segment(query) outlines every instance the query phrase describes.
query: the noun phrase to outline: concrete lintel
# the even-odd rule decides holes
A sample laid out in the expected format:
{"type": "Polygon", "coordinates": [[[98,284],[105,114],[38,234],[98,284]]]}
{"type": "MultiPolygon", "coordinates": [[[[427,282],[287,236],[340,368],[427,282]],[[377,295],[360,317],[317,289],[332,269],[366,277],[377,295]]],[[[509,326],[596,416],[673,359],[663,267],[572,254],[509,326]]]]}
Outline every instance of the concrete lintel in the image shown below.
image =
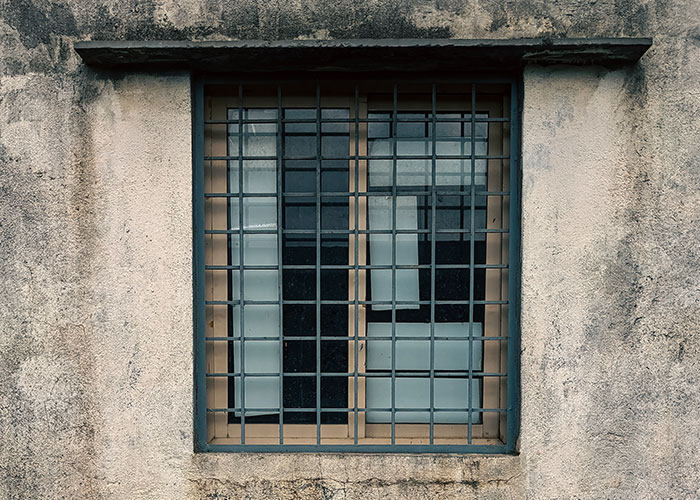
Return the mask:
{"type": "Polygon", "coordinates": [[[617,66],[636,62],[652,44],[651,38],[613,38],[567,39],[534,38],[530,39],[466,39],[294,40],[272,41],[253,40],[245,41],[92,41],[75,42],[75,49],[87,65],[110,68],[157,70],[185,69],[210,72],[349,71],[356,72],[399,71],[493,71],[518,70],[528,63],[547,64],[599,64],[607,66],[617,66]]]}

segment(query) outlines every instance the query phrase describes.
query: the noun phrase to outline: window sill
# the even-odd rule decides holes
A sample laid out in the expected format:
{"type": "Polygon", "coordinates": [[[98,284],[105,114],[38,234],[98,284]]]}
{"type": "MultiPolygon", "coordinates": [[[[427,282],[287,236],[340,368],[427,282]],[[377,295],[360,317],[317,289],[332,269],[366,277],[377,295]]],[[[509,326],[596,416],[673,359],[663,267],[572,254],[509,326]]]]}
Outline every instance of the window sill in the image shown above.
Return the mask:
{"type": "Polygon", "coordinates": [[[311,498],[317,498],[316,491],[324,492],[323,498],[335,498],[333,491],[341,492],[348,498],[370,497],[415,498],[449,497],[463,495],[478,497],[496,491],[504,498],[519,498],[523,490],[521,457],[517,455],[465,455],[434,453],[429,454],[371,453],[362,454],[316,453],[200,453],[193,457],[196,473],[189,481],[198,493],[217,494],[223,497],[255,496],[256,490],[268,497],[283,498],[293,493],[311,498]]]}

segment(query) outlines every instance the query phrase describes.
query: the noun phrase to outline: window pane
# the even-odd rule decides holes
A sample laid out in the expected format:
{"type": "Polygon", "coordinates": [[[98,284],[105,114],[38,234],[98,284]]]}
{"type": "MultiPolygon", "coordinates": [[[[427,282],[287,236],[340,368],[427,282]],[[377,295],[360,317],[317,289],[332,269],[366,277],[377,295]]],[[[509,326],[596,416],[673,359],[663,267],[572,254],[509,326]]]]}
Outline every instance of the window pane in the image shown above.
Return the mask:
{"type": "MultiPolygon", "coordinates": [[[[407,234],[396,235],[395,250],[393,244],[393,238],[391,234],[370,234],[369,240],[370,244],[369,256],[371,265],[392,265],[392,257],[394,249],[396,253],[395,261],[396,265],[418,265],[418,240],[417,235],[407,234]]],[[[393,203],[391,197],[379,196],[371,196],[369,200],[369,230],[390,230],[392,226],[393,203]]],[[[395,295],[396,301],[419,301],[419,290],[418,271],[411,269],[397,269],[395,273],[395,295]]],[[[372,269],[371,274],[371,292],[373,301],[392,301],[393,272],[389,269],[372,269]]],[[[396,223],[398,228],[417,230],[417,218],[416,197],[398,197],[396,201],[396,223]]],[[[391,304],[373,304],[371,309],[380,310],[391,309],[391,304]]],[[[397,304],[396,309],[417,308],[417,305],[407,304],[397,304]]]]}
{"type": "MultiPolygon", "coordinates": [[[[264,230],[277,230],[277,198],[257,197],[250,198],[243,198],[243,229],[264,230]]],[[[240,229],[240,221],[239,217],[240,213],[238,200],[234,200],[230,206],[230,229],[240,229]]]]}

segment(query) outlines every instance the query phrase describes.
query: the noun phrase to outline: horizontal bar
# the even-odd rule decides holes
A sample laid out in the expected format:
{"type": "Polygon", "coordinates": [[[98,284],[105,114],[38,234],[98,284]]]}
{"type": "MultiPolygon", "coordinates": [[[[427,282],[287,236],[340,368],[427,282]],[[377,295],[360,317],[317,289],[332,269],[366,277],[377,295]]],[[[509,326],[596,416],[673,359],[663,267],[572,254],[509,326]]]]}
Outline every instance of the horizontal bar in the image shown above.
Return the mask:
{"type": "MultiPolygon", "coordinates": [[[[328,336],[322,335],[321,340],[325,341],[329,340],[334,341],[347,341],[351,342],[358,341],[391,340],[395,338],[397,340],[419,340],[426,341],[432,338],[436,340],[455,341],[466,341],[470,339],[469,335],[465,337],[448,336],[422,337],[395,336],[397,337],[385,336],[376,336],[369,337],[365,336],[356,338],[350,335],[346,336],[328,336]]],[[[247,343],[259,341],[280,341],[280,336],[265,336],[259,337],[243,337],[247,343]]],[[[316,341],[316,336],[289,336],[285,335],[281,340],[288,341],[316,341]]],[[[508,340],[507,336],[473,336],[471,338],[477,341],[489,341],[508,340]]],[[[232,337],[205,337],[205,341],[241,341],[241,336],[234,336],[232,337]]]]}
{"type": "MultiPolygon", "coordinates": [[[[503,305],[508,304],[508,301],[502,300],[476,300],[472,301],[466,300],[437,300],[433,302],[437,305],[467,305],[471,302],[475,305],[503,305]]],[[[240,305],[241,301],[237,300],[226,301],[220,300],[207,300],[204,305],[240,305]]],[[[327,305],[351,305],[357,302],[350,300],[320,300],[319,303],[327,305]]],[[[314,300],[283,300],[281,304],[302,305],[314,305],[318,302],[314,300]]],[[[280,301],[252,300],[244,300],[242,303],[252,305],[278,305],[280,301]]],[[[432,301],[395,301],[395,305],[429,305],[432,301]]],[[[391,305],[392,301],[357,301],[361,305],[391,305]]]]}
{"type": "MultiPolygon", "coordinates": [[[[358,230],[359,234],[418,234],[429,234],[432,232],[428,229],[408,230],[395,229],[397,230],[358,230]]],[[[473,231],[469,229],[444,229],[435,231],[439,234],[469,234],[473,231]]],[[[218,230],[205,230],[203,234],[238,234],[242,231],[238,229],[233,229],[227,230],[222,229],[218,230]]],[[[473,233],[479,234],[494,233],[508,233],[510,229],[474,229],[473,233]]],[[[319,234],[341,234],[346,235],[355,234],[355,230],[320,230],[319,234]]],[[[241,232],[245,234],[277,234],[277,230],[265,230],[245,229],[241,232]]],[[[283,234],[315,235],[316,233],[312,230],[282,230],[283,234]]]]}
{"type": "MultiPolygon", "coordinates": [[[[505,413],[507,408],[486,408],[460,407],[451,408],[439,407],[434,407],[434,412],[448,412],[461,411],[466,412],[471,410],[472,413],[505,413]]],[[[207,413],[233,413],[242,412],[240,407],[232,408],[206,408],[207,413]]],[[[345,413],[354,412],[355,408],[320,408],[321,412],[332,413],[345,413]]],[[[358,407],[357,412],[364,412],[391,411],[391,408],[375,407],[358,407]]],[[[314,408],[301,408],[283,407],[284,411],[295,412],[305,412],[309,413],[318,411],[320,409],[314,408]]],[[[245,412],[278,412],[280,408],[253,408],[245,407],[245,412]]],[[[396,411],[417,413],[428,411],[430,408],[395,408],[396,411]]]]}
{"type": "MultiPolygon", "coordinates": [[[[239,193],[203,193],[206,198],[236,198],[240,197],[249,198],[255,198],[262,197],[269,198],[276,197],[278,193],[239,193]]],[[[435,195],[464,196],[471,196],[471,191],[464,191],[450,190],[448,186],[436,187],[435,195]]],[[[332,192],[321,192],[319,196],[326,197],[354,198],[356,192],[344,192],[334,191],[332,192]]],[[[399,196],[431,196],[433,191],[403,191],[399,185],[397,192],[399,196]]],[[[309,198],[317,196],[315,192],[286,192],[281,195],[286,198],[300,197],[309,198]]],[[[511,194],[507,191],[476,191],[475,196],[479,197],[492,196],[508,196],[511,194]]],[[[374,191],[358,192],[357,195],[361,197],[374,196],[390,196],[392,191],[374,191]]]]}
{"type": "MultiPolygon", "coordinates": [[[[244,119],[239,121],[238,119],[226,120],[205,120],[204,125],[220,125],[229,124],[233,125],[246,124],[276,124],[280,123],[302,124],[306,123],[311,124],[316,124],[318,120],[312,119],[298,119],[288,118],[283,120],[271,119],[244,119]]],[[[463,123],[472,123],[472,118],[450,118],[444,117],[433,120],[431,112],[411,111],[405,111],[405,113],[416,114],[429,114],[430,116],[422,119],[416,118],[401,118],[399,115],[395,121],[402,123],[423,123],[432,124],[434,121],[439,124],[452,122],[463,123]]],[[[350,123],[354,124],[357,121],[353,118],[344,119],[340,118],[322,118],[320,124],[339,124],[350,123]]],[[[510,122],[510,117],[477,117],[473,121],[486,123],[493,122],[510,122]]],[[[392,118],[369,118],[365,119],[359,118],[356,123],[376,123],[391,124],[392,118]]],[[[350,132],[324,132],[323,135],[330,134],[339,135],[348,135],[350,132]]],[[[391,114],[380,110],[369,110],[369,113],[386,114],[391,114]]],[[[255,109],[277,109],[269,106],[254,106],[255,109]]],[[[326,106],[321,109],[338,109],[338,107],[326,106]]],[[[295,134],[310,134],[313,132],[295,132],[295,134]]],[[[467,138],[472,139],[468,136],[459,136],[454,138],[467,138]]],[[[450,136],[439,136],[438,140],[443,137],[448,138],[453,138],[450,136]]],[[[452,113],[446,110],[445,114],[455,114],[458,112],[452,113]]],[[[268,134],[274,135],[275,131],[268,134]]],[[[476,114],[481,114],[478,110],[476,114]]]]}
{"type": "MultiPolygon", "coordinates": [[[[357,376],[372,378],[391,377],[393,373],[396,377],[415,378],[426,378],[430,370],[418,371],[383,371],[361,372],[357,376]]],[[[260,378],[279,377],[281,373],[229,372],[223,372],[219,373],[206,373],[205,377],[212,378],[226,378],[235,377],[254,378],[256,377],[260,378]]],[[[354,376],[354,372],[349,373],[345,372],[283,372],[281,376],[288,377],[314,377],[318,376],[333,377],[345,377],[354,376]]],[[[440,378],[468,378],[469,370],[459,371],[442,371],[434,370],[440,374],[440,378]]],[[[472,372],[472,377],[506,377],[507,373],[472,372]]]]}
{"type": "MultiPolygon", "coordinates": [[[[371,160],[391,160],[394,158],[390,155],[377,155],[375,156],[321,156],[318,159],[316,156],[292,157],[282,156],[282,160],[305,161],[319,161],[317,160],[330,161],[371,160]]],[[[237,161],[241,159],[244,161],[276,161],[279,156],[244,156],[241,158],[235,155],[204,155],[204,161],[237,161]]],[[[472,159],[472,155],[437,155],[436,160],[468,160],[472,159]]],[[[397,160],[432,160],[432,155],[397,155],[397,160]]],[[[473,159],[509,159],[510,155],[475,155],[473,159]]]]}
{"type": "MultiPolygon", "coordinates": [[[[318,266],[314,265],[283,265],[281,269],[290,270],[352,270],[356,268],[362,270],[373,270],[392,269],[392,265],[322,265],[318,266]]],[[[436,264],[435,269],[470,269],[472,266],[468,264],[436,264]]],[[[205,270],[240,270],[241,266],[235,265],[205,265],[205,270]]],[[[280,267],[276,265],[245,265],[241,268],[245,270],[276,270],[280,267]]],[[[507,269],[509,265],[505,264],[500,265],[496,264],[476,264],[472,267],[478,269],[507,269]]],[[[429,264],[409,265],[402,265],[396,264],[395,269],[430,269],[433,267],[429,264]]]]}

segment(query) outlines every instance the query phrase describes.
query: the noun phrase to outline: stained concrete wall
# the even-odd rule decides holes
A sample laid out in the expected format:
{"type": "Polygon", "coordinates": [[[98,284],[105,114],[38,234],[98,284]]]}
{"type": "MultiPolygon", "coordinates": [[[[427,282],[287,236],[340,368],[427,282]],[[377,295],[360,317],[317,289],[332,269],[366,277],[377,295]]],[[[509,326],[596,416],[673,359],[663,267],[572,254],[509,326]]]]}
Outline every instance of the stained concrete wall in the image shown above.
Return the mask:
{"type": "Polygon", "coordinates": [[[700,496],[700,276],[700,3],[694,0],[530,0],[514,2],[500,0],[244,1],[88,1],[6,0],[0,8],[0,498],[695,498],[700,496]],[[164,39],[418,37],[537,37],[654,36],[654,46],[637,65],[613,71],[592,67],[528,67],[524,72],[523,153],[522,402],[521,454],[517,456],[194,454],[192,429],[191,168],[189,75],[121,74],[87,69],[71,49],[72,41],[87,39],[164,39]]]}

